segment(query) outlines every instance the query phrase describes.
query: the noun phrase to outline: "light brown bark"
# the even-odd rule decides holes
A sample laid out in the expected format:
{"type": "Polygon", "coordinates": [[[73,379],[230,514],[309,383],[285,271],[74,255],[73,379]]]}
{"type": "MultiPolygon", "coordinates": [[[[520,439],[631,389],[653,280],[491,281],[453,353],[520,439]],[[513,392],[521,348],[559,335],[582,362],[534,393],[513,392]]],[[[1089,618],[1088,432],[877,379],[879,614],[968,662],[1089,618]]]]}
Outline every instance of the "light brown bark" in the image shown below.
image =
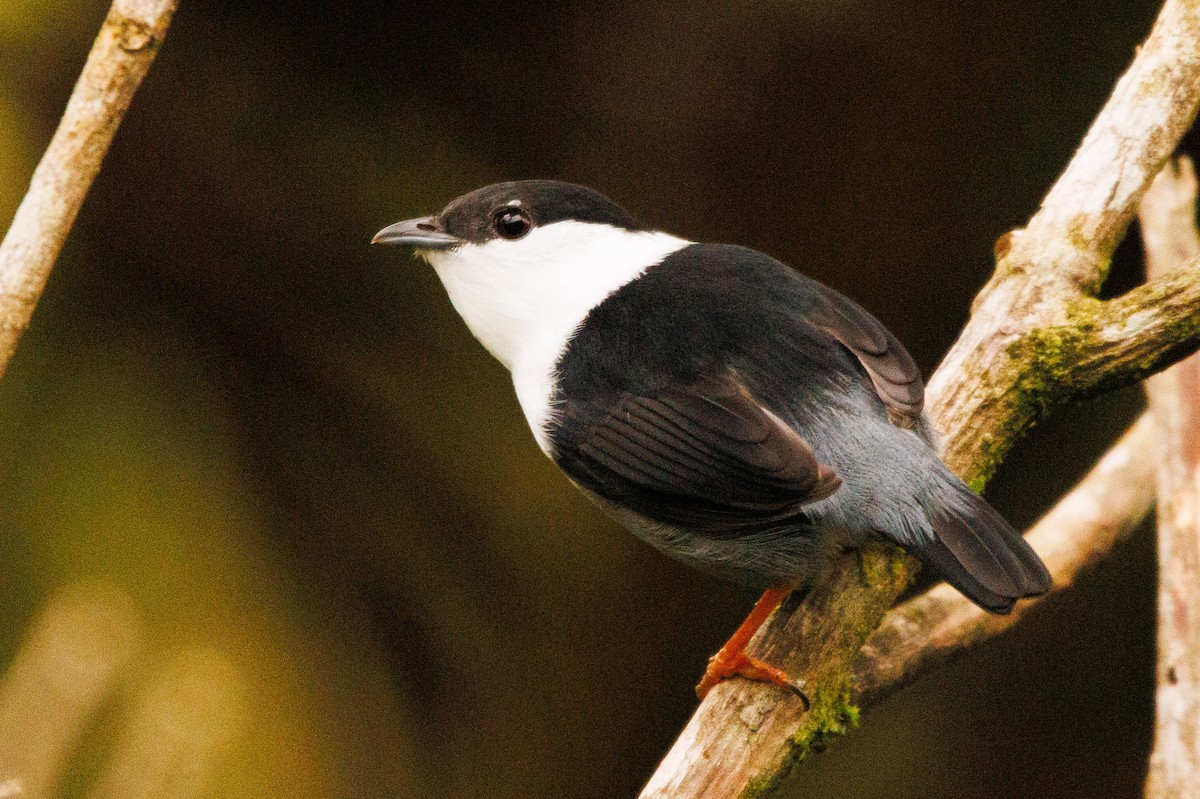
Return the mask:
{"type": "MultiPolygon", "coordinates": [[[[1200,794],[1200,355],[1195,355],[1147,381],[1147,390],[1157,435],[1158,556],[1159,566],[1158,611],[1158,647],[1155,736],[1145,794],[1152,799],[1200,794]]],[[[1144,200],[1141,216],[1149,277],[1159,277],[1188,269],[1200,253],[1200,236],[1195,223],[1197,183],[1191,160],[1183,159],[1177,169],[1165,168],[1144,200]]]]}
{"type": "Polygon", "coordinates": [[[31,184],[0,247],[0,372],[2,376],[29,321],[54,264],[119,125],[162,42],[178,0],[115,0],[95,41],[57,129],[32,178],[31,184]]]}

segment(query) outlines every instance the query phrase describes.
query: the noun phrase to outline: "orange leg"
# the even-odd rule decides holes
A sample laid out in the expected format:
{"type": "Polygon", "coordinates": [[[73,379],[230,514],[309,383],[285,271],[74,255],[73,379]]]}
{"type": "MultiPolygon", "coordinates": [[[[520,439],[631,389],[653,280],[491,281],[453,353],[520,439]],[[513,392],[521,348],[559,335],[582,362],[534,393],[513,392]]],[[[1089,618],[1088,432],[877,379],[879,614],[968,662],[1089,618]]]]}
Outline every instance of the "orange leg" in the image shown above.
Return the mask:
{"type": "Polygon", "coordinates": [[[701,681],[696,687],[696,693],[701,699],[720,681],[735,675],[776,684],[800,695],[807,706],[807,700],[785,671],[748,656],[744,650],[755,633],[790,592],[791,588],[773,588],[765,591],[747,617],[715,656],[711,658],[701,681]]]}

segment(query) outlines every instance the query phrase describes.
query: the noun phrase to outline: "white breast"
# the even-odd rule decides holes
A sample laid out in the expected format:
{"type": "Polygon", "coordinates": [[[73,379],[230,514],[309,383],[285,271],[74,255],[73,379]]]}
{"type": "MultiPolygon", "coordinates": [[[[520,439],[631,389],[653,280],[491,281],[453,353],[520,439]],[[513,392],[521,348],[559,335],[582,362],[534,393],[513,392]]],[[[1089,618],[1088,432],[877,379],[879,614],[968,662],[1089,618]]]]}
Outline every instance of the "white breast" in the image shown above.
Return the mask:
{"type": "Polygon", "coordinates": [[[448,292],[452,303],[477,339],[511,371],[518,400],[541,449],[550,450],[545,426],[552,418],[550,399],[554,385],[554,369],[568,342],[590,310],[623,285],[691,242],[660,232],[633,232],[607,225],[563,221],[536,228],[517,241],[497,239],[481,245],[467,244],[450,251],[428,251],[426,255],[448,292]]]}

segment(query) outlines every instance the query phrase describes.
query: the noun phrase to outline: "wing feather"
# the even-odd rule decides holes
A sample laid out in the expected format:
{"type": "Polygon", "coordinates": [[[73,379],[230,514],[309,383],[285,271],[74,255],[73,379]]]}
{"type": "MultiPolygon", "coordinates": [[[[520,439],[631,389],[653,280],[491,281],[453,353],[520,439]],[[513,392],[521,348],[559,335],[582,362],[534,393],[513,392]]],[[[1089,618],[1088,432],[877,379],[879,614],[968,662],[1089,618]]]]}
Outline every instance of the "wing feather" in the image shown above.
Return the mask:
{"type": "Polygon", "coordinates": [[[841,483],[834,470],[819,464],[807,442],[789,426],[755,400],[732,373],[726,377],[656,392],[652,397],[623,393],[609,413],[583,430],[576,442],[558,455],[559,463],[572,477],[597,494],[659,522],[683,526],[696,532],[736,534],[741,529],[769,524],[799,514],[804,505],[831,495],[841,483]]]}
{"type": "Polygon", "coordinates": [[[880,398],[889,409],[893,418],[904,427],[912,426],[919,418],[923,408],[924,388],[920,370],[902,344],[872,315],[845,296],[812,280],[815,291],[815,298],[807,319],[813,324],[823,329],[853,353],[865,370],[880,398]]]}

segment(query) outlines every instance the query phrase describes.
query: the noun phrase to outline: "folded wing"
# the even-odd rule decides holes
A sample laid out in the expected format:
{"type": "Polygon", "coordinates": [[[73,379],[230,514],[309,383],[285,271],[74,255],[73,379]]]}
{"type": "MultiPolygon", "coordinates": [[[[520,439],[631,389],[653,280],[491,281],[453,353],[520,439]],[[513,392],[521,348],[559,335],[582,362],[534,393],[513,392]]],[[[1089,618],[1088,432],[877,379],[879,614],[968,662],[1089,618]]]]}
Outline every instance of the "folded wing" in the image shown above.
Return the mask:
{"type": "Polygon", "coordinates": [[[903,345],[873,316],[848,298],[812,280],[815,297],[805,320],[827,332],[853,353],[864,368],[878,395],[888,408],[893,420],[902,426],[909,427],[919,419],[923,407],[924,389],[920,371],[903,345]]]}
{"type": "Polygon", "coordinates": [[[805,504],[830,496],[842,482],[833,470],[818,463],[807,441],[754,399],[732,373],[723,379],[708,379],[693,385],[672,387],[649,396],[624,393],[604,417],[587,427],[558,458],[560,465],[577,482],[602,497],[625,506],[653,520],[712,535],[736,533],[796,515],[805,504]]]}

